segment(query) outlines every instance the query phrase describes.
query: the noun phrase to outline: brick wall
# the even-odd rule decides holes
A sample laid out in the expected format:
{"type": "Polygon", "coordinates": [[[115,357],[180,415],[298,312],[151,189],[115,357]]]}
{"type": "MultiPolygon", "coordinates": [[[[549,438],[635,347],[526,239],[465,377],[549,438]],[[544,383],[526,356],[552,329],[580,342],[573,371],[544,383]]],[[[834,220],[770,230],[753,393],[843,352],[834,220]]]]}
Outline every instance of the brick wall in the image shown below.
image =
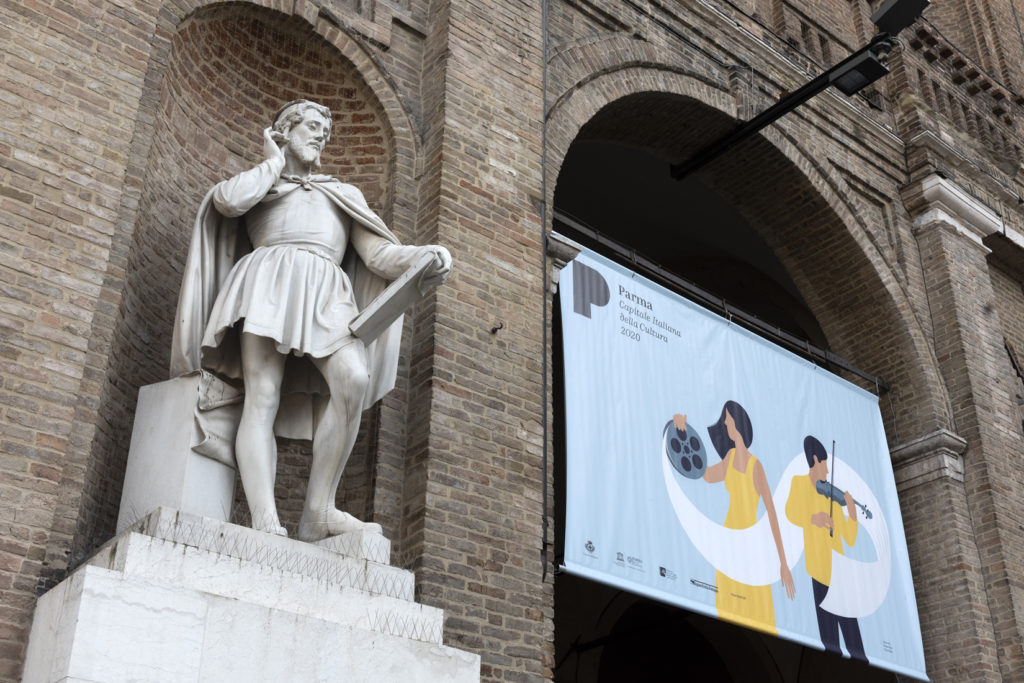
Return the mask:
{"type": "Polygon", "coordinates": [[[965,52],[987,72],[1004,84],[1019,92],[1024,84],[1019,67],[1021,58],[1024,54],[1024,47],[1018,33],[1021,20],[1020,12],[1013,3],[995,2],[988,0],[970,0],[962,3],[935,3],[935,7],[927,15],[929,21],[949,39],[965,52]]]}
{"type": "MultiPolygon", "coordinates": [[[[1020,356],[1022,347],[1024,347],[1024,288],[1021,281],[1021,275],[1018,269],[999,260],[990,258],[990,273],[994,294],[994,303],[1000,319],[1005,340],[1009,348],[1007,352],[1014,355],[1015,362],[1024,374],[1024,361],[1020,356]]],[[[1010,386],[1016,388],[1015,393],[1011,398],[1015,405],[1024,400],[1024,380],[1018,379],[1019,384],[1015,384],[1011,379],[1010,386]]]]}
{"type": "Polygon", "coordinates": [[[417,327],[410,378],[410,437],[408,449],[406,548],[416,548],[418,585],[423,601],[446,608],[445,638],[454,645],[480,652],[483,681],[539,680],[550,675],[552,647],[544,607],[550,604],[550,585],[541,581],[542,487],[541,483],[542,313],[540,146],[542,117],[539,8],[525,10],[523,5],[492,6],[487,3],[451,2],[432,14],[424,77],[424,103],[443,103],[443,111],[427,104],[424,196],[438,199],[422,206],[421,227],[453,249],[457,265],[453,276],[430,304],[434,326],[417,327]],[[447,55],[442,66],[433,55],[447,55]]]}
{"type": "MultiPolygon", "coordinates": [[[[923,227],[919,237],[930,291],[935,300],[954,304],[936,309],[933,322],[936,332],[936,348],[954,407],[953,419],[959,433],[967,442],[964,479],[968,510],[980,560],[980,579],[984,582],[985,600],[978,606],[986,611],[995,634],[994,649],[985,648],[984,663],[973,675],[1002,676],[1007,680],[1020,668],[1021,655],[1017,609],[1019,598],[1013,586],[1019,581],[1017,563],[1008,561],[1024,550],[1018,545],[1020,516],[1012,501],[1022,482],[1014,453],[1020,451],[1021,433],[1011,399],[1016,382],[1003,346],[1003,332],[993,300],[993,288],[985,273],[984,248],[940,223],[923,227]]],[[[933,665],[950,660],[940,655],[934,658],[933,665]]]]}
{"type": "Polygon", "coordinates": [[[88,443],[97,423],[102,367],[109,349],[94,344],[92,328],[116,319],[116,295],[108,285],[122,203],[130,200],[124,171],[131,154],[132,115],[144,89],[147,36],[155,19],[116,7],[69,3],[31,2],[7,4],[0,8],[0,39],[4,44],[0,113],[5,123],[0,138],[0,221],[2,229],[2,377],[0,388],[0,525],[3,541],[0,575],[0,679],[13,680],[18,676],[37,585],[50,568],[64,561],[63,553],[48,555],[49,546],[70,543],[76,519],[58,514],[58,492],[67,480],[84,485],[88,443]]]}
{"type": "MultiPolygon", "coordinates": [[[[540,4],[482,0],[268,0],[250,3],[29,0],[0,7],[3,79],[0,91],[0,279],[0,679],[17,678],[36,590],[52,584],[112,533],[137,389],[165,377],[171,319],[185,248],[198,200],[212,183],[259,160],[260,132],[281,102],[309,95],[332,107],[336,122],[324,169],[358,184],[403,240],[445,243],[457,259],[451,281],[408,315],[398,388],[368,415],[342,491],[342,506],[380,521],[396,544],[396,562],[416,570],[421,599],[446,610],[446,642],[481,653],[485,681],[543,680],[553,677],[553,590],[541,564],[545,492],[541,463],[545,413],[542,229],[560,167],[576,136],[639,146],[677,159],[799,85],[874,33],[866,18],[877,2],[747,0],[701,3],[549,1],[546,74],[540,4]]],[[[922,236],[906,186],[939,173],[997,214],[1010,230],[1024,230],[1021,210],[1020,43],[1007,4],[975,0],[960,10],[938,2],[893,52],[893,73],[865,99],[823,95],[746,146],[742,164],[726,160],[709,169],[708,182],[732,202],[783,264],[834,350],[891,382],[892,411],[882,411],[892,447],[944,430],[966,440],[962,477],[943,474],[903,489],[903,509],[932,679],[1010,679],[1022,661],[1019,520],[1021,436],[1015,382],[1001,339],[1024,348],[1019,275],[1003,261],[987,266],[982,248],[965,262],[945,233],[922,236]],[[939,544],[931,541],[935,525],[952,530],[939,544]]],[[[309,457],[304,444],[285,444],[278,484],[284,518],[293,524],[309,457]]]]}

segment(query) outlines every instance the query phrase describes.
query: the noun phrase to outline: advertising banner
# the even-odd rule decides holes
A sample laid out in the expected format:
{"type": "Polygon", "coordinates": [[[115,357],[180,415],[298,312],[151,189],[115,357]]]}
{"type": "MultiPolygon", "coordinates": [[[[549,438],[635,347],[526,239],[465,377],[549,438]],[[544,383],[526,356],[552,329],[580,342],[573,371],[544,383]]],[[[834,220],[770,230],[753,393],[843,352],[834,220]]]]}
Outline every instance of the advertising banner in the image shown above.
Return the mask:
{"type": "Polygon", "coordinates": [[[564,566],[567,571],[686,608],[926,680],[922,643],[899,505],[876,396],[586,249],[562,271],[560,282],[566,407],[566,509],[564,566]]]}

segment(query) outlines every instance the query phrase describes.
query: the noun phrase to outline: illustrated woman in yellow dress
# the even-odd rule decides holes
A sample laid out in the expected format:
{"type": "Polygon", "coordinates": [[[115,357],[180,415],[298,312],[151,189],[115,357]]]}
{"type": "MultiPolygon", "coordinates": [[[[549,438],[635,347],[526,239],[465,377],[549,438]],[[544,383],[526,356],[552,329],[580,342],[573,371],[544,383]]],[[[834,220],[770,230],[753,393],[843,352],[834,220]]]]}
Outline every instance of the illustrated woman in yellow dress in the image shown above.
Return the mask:
{"type": "MultiPolygon", "coordinates": [[[[722,460],[706,469],[702,479],[709,483],[723,482],[729,494],[729,506],[724,523],[725,528],[740,529],[751,527],[756,523],[759,505],[763,501],[778,554],[781,580],[787,596],[791,601],[795,596],[795,588],[786,558],[775,508],[762,464],[748,449],[752,441],[753,431],[749,416],[740,404],[730,400],[725,403],[719,421],[707,428],[711,441],[722,460]]],[[[771,585],[751,586],[737,582],[716,569],[716,605],[720,618],[773,634],[777,634],[771,585]]],[[[674,418],[675,426],[683,432],[686,428],[686,416],[676,414],[674,418]]]]}

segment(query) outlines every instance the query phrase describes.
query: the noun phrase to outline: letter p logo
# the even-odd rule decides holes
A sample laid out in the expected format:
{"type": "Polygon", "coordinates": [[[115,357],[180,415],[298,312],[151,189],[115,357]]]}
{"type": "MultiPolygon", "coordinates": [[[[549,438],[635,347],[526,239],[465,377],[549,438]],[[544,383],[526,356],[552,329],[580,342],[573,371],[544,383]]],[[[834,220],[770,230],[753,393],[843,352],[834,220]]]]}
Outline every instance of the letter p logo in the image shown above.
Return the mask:
{"type": "Polygon", "coordinates": [[[573,265],[573,302],[574,312],[589,318],[591,317],[591,305],[602,307],[610,301],[610,291],[606,281],[599,272],[574,260],[573,265]]]}

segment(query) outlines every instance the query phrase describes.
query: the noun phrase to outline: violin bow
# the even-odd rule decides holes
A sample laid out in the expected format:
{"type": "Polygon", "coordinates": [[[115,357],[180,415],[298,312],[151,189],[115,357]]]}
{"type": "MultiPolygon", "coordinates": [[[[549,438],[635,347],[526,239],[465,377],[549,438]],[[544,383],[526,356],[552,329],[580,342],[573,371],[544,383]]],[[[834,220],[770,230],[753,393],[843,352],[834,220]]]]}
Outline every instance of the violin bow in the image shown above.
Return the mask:
{"type": "MultiPolygon", "coordinates": [[[[830,475],[830,494],[834,493],[834,479],[836,462],[835,461],[835,441],[833,438],[832,449],[832,462],[833,466],[830,475]]],[[[830,537],[833,537],[833,512],[835,501],[832,495],[829,495],[830,507],[829,513],[830,519],[830,537]]]]}

